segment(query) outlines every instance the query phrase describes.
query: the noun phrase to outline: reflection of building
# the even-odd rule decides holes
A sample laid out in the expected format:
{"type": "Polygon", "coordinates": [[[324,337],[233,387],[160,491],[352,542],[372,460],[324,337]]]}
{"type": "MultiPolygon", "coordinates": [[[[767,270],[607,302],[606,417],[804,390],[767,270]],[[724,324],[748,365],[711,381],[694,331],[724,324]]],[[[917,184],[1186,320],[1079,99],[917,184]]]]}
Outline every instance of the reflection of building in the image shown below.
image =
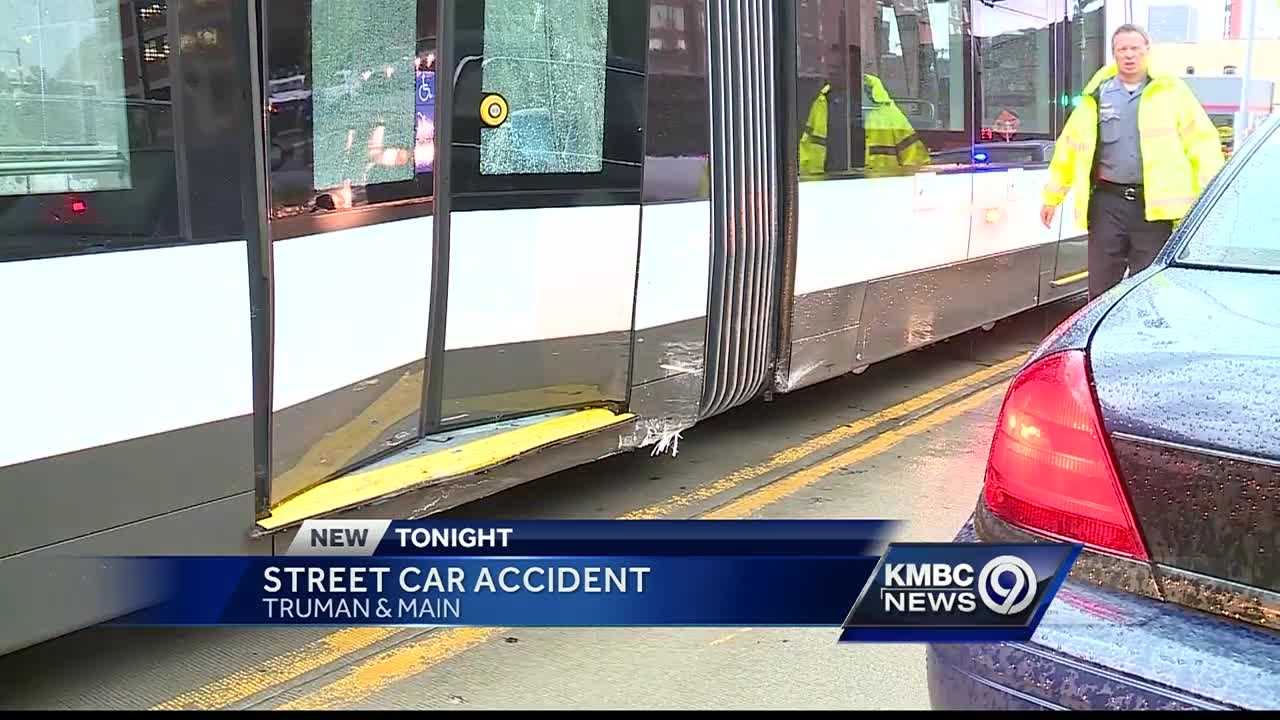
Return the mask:
{"type": "Polygon", "coordinates": [[[705,152],[708,131],[705,124],[708,100],[707,75],[708,59],[707,55],[705,2],[698,0],[659,0],[650,5],[648,55],[647,62],[650,82],[661,84],[669,101],[653,106],[647,130],[648,153],[652,156],[676,157],[697,155],[705,152]]]}
{"type": "Polygon", "coordinates": [[[123,40],[126,92],[130,97],[171,100],[168,59],[171,52],[168,28],[169,14],[167,0],[142,0],[135,2],[126,0],[119,5],[123,40]]]}
{"type": "Polygon", "coordinates": [[[1199,18],[1196,9],[1189,4],[1153,6],[1148,9],[1146,27],[1153,43],[1166,42],[1196,42],[1199,38],[1199,18]]]}
{"type": "Polygon", "coordinates": [[[797,71],[800,77],[825,78],[834,70],[843,66],[847,59],[843,57],[841,48],[847,44],[843,25],[846,21],[844,11],[845,0],[799,0],[796,7],[797,21],[797,41],[799,46],[797,71]]]}
{"type": "Polygon", "coordinates": [[[1048,27],[1005,34],[982,40],[983,87],[982,100],[982,120],[985,127],[992,127],[997,132],[1009,132],[998,127],[1001,116],[1016,118],[1013,132],[1047,133],[1050,129],[1050,108],[1042,99],[1052,96],[1050,73],[1051,36],[1048,27]]]}
{"type": "Polygon", "coordinates": [[[705,3],[698,0],[664,0],[660,2],[653,2],[650,7],[649,47],[648,62],[650,71],[663,75],[705,75],[707,62],[705,36],[706,28],[705,3]]]}

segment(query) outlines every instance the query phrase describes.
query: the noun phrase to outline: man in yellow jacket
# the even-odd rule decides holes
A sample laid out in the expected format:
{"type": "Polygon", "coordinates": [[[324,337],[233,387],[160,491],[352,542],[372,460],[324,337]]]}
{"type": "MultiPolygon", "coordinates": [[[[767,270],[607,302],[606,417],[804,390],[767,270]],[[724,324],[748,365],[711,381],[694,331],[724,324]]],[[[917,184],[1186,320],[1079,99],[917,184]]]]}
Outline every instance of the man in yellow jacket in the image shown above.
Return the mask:
{"type": "Polygon", "coordinates": [[[1115,63],[1099,70],[1085,87],[1080,104],[1071,115],[1056,146],[1043,196],[1042,221],[1049,228],[1058,207],[1070,192],[1074,197],[1075,221],[1088,232],[1089,298],[1096,297],[1121,281],[1127,269],[1131,276],[1148,267],[1170,236],[1174,223],[1181,219],[1225,162],[1216,129],[1190,89],[1178,77],[1158,72],[1148,66],[1149,38],[1140,27],[1124,24],[1111,37],[1115,63]]]}
{"type": "MultiPolygon", "coordinates": [[[[866,132],[864,165],[868,175],[896,174],[907,168],[913,168],[928,164],[930,159],[929,151],[904,114],[891,97],[881,80],[875,75],[863,74],[863,92],[867,102],[863,106],[863,125],[866,132]]],[[[821,88],[812,103],[801,136],[799,146],[799,163],[801,175],[822,175],[826,171],[831,83],[827,82],[821,88]]]]}
{"type": "Polygon", "coordinates": [[[870,104],[864,111],[864,124],[866,135],[866,157],[865,162],[868,174],[896,174],[906,169],[927,165],[930,160],[929,150],[917,134],[907,117],[891,97],[880,78],[874,75],[863,74],[864,92],[870,104]]]}
{"type": "Polygon", "coordinates": [[[826,165],[828,138],[829,96],[832,90],[831,82],[825,82],[811,104],[806,122],[802,130],[799,146],[799,170],[801,175],[817,176],[825,173],[826,165]]]}

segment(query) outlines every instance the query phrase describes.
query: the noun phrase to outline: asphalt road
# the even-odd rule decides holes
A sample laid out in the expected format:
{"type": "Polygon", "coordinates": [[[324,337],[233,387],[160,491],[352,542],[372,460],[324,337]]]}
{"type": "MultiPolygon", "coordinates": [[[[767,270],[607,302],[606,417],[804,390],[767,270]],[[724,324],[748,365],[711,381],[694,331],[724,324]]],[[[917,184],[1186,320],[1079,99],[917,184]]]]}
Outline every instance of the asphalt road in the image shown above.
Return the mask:
{"type": "MultiPolygon", "coordinates": [[[[277,629],[151,630],[94,628],[0,658],[0,707],[18,709],[105,708],[369,708],[373,709],[662,708],[809,708],[904,709],[929,707],[922,645],[837,644],[837,629],[439,629],[277,629]]],[[[974,508],[996,412],[1009,377],[1044,334],[1079,304],[1065,303],[873,367],[861,376],[850,376],[720,416],[684,434],[676,457],[639,453],[616,457],[542,479],[447,514],[459,518],[893,518],[905,521],[897,540],[949,541],[974,508]]]]}

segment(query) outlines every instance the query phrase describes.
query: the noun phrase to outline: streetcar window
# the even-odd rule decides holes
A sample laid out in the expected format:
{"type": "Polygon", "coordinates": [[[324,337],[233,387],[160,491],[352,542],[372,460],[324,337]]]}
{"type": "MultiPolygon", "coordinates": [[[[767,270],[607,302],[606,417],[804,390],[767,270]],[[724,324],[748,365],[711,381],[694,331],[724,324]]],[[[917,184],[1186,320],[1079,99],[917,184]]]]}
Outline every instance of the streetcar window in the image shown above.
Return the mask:
{"type": "Polygon", "coordinates": [[[1007,142],[1023,139],[1051,139],[1052,113],[1055,99],[1052,81],[1052,24],[1061,18],[1062,9],[1058,7],[1055,18],[1048,6],[1042,3],[1037,8],[1026,2],[1014,6],[974,4],[974,32],[982,76],[982,88],[976,99],[980,102],[979,117],[984,131],[989,131],[992,138],[1007,142]]]}
{"type": "Polygon", "coordinates": [[[345,0],[313,0],[311,21],[312,138],[314,144],[313,185],[316,189],[349,191],[352,186],[360,187],[410,180],[415,171],[409,155],[414,147],[414,120],[413,63],[415,50],[416,0],[367,0],[361,3],[350,3],[345,0]]]}
{"type": "Polygon", "coordinates": [[[170,30],[175,20],[164,3],[90,0],[0,0],[0,159],[0,260],[55,256],[180,240],[179,220],[180,184],[176,172],[174,118],[171,89],[179,86],[170,76],[170,30]]]}
{"type": "Polygon", "coordinates": [[[708,62],[706,7],[704,0],[656,0],[650,5],[648,56],[648,125],[646,129],[646,164],[644,176],[644,196],[647,203],[709,198],[710,96],[707,78],[708,62]]]}
{"type": "Polygon", "coordinates": [[[820,176],[827,173],[842,173],[850,168],[851,145],[860,145],[850,111],[850,60],[857,57],[859,42],[849,37],[849,29],[857,30],[858,5],[844,0],[798,0],[796,7],[797,39],[797,82],[798,120],[801,132],[799,165],[801,175],[820,176]]]}
{"type": "MultiPolygon", "coordinates": [[[[129,134],[131,115],[143,123],[145,114],[127,103],[125,69],[119,58],[125,56],[119,2],[102,3],[91,0],[0,0],[0,76],[0,195],[11,196],[125,190],[133,187],[129,134]]],[[[168,46],[144,45],[145,59],[168,54],[168,46]]]]}
{"type": "Polygon", "coordinates": [[[603,159],[603,135],[609,0],[580,0],[572,2],[547,2],[543,0],[487,1],[484,19],[485,58],[481,83],[486,93],[500,95],[507,108],[505,123],[481,129],[480,172],[486,175],[546,173],[592,173],[601,171],[603,159]]]}
{"type": "Polygon", "coordinates": [[[1107,63],[1109,51],[1105,30],[1105,4],[1091,0],[1069,0],[1068,5],[1069,61],[1070,75],[1067,91],[1058,101],[1069,111],[1078,105],[1077,99],[1094,74],[1107,63]]]}
{"type": "Polygon", "coordinates": [[[931,0],[923,5],[913,0],[871,3],[860,0],[798,0],[796,7],[797,39],[797,107],[800,128],[799,171],[802,176],[846,175],[877,176],[908,173],[933,164],[935,154],[953,150],[968,151],[970,141],[965,112],[965,58],[968,35],[964,0],[931,0]]]}
{"type": "Polygon", "coordinates": [[[437,0],[275,0],[264,4],[265,50],[272,233],[275,239],[427,213],[433,188],[437,0]],[[349,213],[382,207],[386,214],[349,213]]]}

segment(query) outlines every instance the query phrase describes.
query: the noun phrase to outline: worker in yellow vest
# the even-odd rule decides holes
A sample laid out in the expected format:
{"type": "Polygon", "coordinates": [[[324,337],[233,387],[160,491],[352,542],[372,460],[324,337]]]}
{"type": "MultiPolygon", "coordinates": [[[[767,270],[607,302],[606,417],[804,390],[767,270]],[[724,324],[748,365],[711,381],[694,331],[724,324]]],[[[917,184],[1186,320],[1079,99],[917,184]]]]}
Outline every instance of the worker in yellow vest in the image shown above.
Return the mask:
{"type": "Polygon", "coordinates": [[[866,167],[869,174],[897,174],[904,170],[927,165],[930,160],[929,150],[917,134],[906,116],[894,101],[878,77],[868,74],[863,74],[864,94],[869,102],[864,115],[864,125],[866,133],[866,167]]]}
{"type": "Polygon", "coordinates": [[[1073,111],[1057,143],[1043,194],[1042,223],[1049,228],[1057,209],[1069,193],[1074,195],[1074,215],[1079,228],[1088,231],[1089,296],[1094,298],[1120,282],[1127,272],[1133,276],[1148,267],[1169,239],[1174,223],[1180,221],[1225,162],[1217,130],[1190,89],[1178,76],[1160,72],[1148,67],[1149,36],[1139,27],[1124,24],[1112,36],[1114,63],[1098,71],[1085,87],[1079,106],[1073,111]]]}
{"type": "Polygon", "coordinates": [[[802,130],[799,146],[799,170],[801,175],[821,175],[825,172],[827,151],[829,104],[829,97],[832,87],[828,81],[824,83],[811,105],[806,122],[802,130]]]}
{"type": "MultiPolygon", "coordinates": [[[[874,75],[863,74],[863,92],[865,99],[863,123],[866,135],[864,164],[868,174],[896,174],[906,169],[927,165],[930,158],[928,149],[916,133],[905,115],[892,99],[882,81],[874,75]]],[[[811,105],[800,139],[799,150],[800,175],[820,175],[825,172],[829,129],[828,125],[831,85],[825,82],[811,105]]]]}

